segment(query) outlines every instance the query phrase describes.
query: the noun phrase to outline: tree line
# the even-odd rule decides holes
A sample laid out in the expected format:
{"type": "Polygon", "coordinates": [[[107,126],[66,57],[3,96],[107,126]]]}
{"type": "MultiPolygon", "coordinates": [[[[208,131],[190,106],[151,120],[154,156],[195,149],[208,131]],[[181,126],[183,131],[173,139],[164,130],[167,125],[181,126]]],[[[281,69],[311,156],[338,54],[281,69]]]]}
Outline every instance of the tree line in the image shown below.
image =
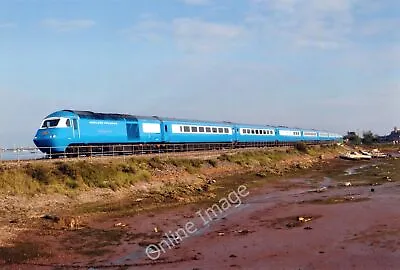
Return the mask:
{"type": "Polygon", "coordinates": [[[372,131],[364,131],[362,137],[361,137],[354,132],[348,132],[348,133],[343,139],[347,141],[351,144],[359,145],[360,144],[365,144],[367,145],[377,143],[379,142],[379,136],[375,134],[372,133],[372,131]]]}

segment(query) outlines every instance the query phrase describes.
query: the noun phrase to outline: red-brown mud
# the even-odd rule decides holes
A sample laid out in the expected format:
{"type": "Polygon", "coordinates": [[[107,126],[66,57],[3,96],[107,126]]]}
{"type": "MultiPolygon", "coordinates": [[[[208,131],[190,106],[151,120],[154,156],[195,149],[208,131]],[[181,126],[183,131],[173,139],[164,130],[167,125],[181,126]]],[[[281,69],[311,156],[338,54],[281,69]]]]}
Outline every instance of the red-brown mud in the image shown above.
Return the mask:
{"type": "Polygon", "coordinates": [[[216,215],[205,224],[198,211],[205,217],[205,211],[211,204],[199,204],[148,212],[133,216],[124,216],[110,219],[105,218],[94,220],[77,230],[60,230],[51,226],[51,220],[40,220],[41,226],[25,234],[21,234],[17,240],[17,249],[0,248],[0,256],[4,269],[305,269],[397,269],[400,265],[400,183],[393,181],[374,186],[367,185],[349,186],[336,185],[335,181],[322,177],[317,185],[308,178],[288,179],[248,190],[250,195],[240,197],[241,203],[226,205],[226,210],[216,215]],[[151,260],[146,254],[146,248],[152,244],[156,245],[164,240],[163,246],[165,253],[161,250],[159,259],[151,260]],[[182,238],[174,241],[164,237],[166,233],[172,234],[180,228],[187,228],[189,222],[194,222],[190,230],[185,230],[187,237],[180,230],[182,238]]]}

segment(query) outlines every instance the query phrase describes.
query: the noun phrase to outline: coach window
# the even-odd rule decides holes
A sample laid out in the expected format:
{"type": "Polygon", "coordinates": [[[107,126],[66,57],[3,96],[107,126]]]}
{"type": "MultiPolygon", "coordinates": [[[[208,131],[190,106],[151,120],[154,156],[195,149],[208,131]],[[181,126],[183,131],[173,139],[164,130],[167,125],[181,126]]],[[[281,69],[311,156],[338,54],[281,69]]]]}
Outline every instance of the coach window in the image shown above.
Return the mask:
{"type": "Polygon", "coordinates": [[[212,132],[215,133],[217,133],[217,128],[212,128],[212,132]]]}
{"type": "Polygon", "coordinates": [[[188,126],[184,126],[184,132],[190,132],[190,127],[188,126]]]}
{"type": "Polygon", "coordinates": [[[228,128],[224,128],[224,133],[229,133],[229,129],[228,128]]]}
{"type": "Polygon", "coordinates": [[[199,127],[199,132],[204,132],[204,127],[199,127]]]}
{"type": "Polygon", "coordinates": [[[183,130],[182,126],[180,126],[180,132],[184,131],[183,130]]]}
{"type": "Polygon", "coordinates": [[[258,135],[259,134],[259,130],[256,130],[256,134],[258,135]]]}
{"type": "Polygon", "coordinates": [[[211,132],[211,128],[210,127],[206,127],[206,132],[210,133],[211,132]]]}
{"type": "Polygon", "coordinates": [[[248,130],[244,129],[243,130],[243,134],[246,134],[246,131],[248,130]]]}
{"type": "Polygon", "coordinates": [[[255,134],[255,130],[252,129],[251,132],[251,134],[255,134]]]}
{"type": "Polygon", "coordinates": [[[191,127],[191,131],[193,132],[197,132],[197,127],[191,127]]]}
{"type": "Polygon", "coordinates": [[[67,119],[66,124],[67,127],[70,127],[71,126],[70,121],[70,119],[67,119]]]}
{"type": "Polygon", "coordinates": [[[218,128],[218,133],[223,133],[223,128],[218,128]]]}
{"type": "Polygon", "coordinates": [[[165,132],[168,132],[168,129],[166,124],[165,127],[165,132]]]}

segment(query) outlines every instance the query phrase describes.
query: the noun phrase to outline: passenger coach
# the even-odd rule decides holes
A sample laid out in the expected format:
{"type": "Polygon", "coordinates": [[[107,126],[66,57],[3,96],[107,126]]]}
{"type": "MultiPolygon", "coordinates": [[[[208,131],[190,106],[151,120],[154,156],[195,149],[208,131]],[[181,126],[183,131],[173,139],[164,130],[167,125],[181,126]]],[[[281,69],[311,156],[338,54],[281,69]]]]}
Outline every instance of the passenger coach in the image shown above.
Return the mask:
{"type": "Polygon", "coordinates": [[[51,154],[69,152],[75,146],[87,146],[104,148],[113,145],[131,145],[132,149],[137,145],[145,146],[150,149],[154,148],[167,147],[178,144],[192,145],[199,144],[225,144],[243,146],[256,143],[258,145],[273,144],[292,143],[300,141],[310,142],[329,141],[339,141],[342,137],[337,134],[313,130],[305,130],[279,126],[241,124],[228,122],[218,122],[165,118],[154,116],[136,116],[124,114],[109,114],[84,111],[62,110],[48,115],[42,122],[33,140],[36,146],[44,153],[51,154]]]}

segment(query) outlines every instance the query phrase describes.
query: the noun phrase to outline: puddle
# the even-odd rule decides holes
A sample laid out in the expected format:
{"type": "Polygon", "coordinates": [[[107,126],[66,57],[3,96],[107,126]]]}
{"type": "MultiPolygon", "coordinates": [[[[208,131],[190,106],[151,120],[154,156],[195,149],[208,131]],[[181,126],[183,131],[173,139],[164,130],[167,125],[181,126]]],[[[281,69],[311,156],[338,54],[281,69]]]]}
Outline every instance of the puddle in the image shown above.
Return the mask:
{"type": "Polygon", "coordinates": [[[369,200],[372,198],[367,197],[363,197],[345,196],[337,196],[333,197],[325,198],[320,198],[306,201],[300,202],[303,204],[338,204],[343,203],[360,202],[369,200]]]}
{"type": "Polygon", "coordinates": [[[320,183],[320,187],[322,188],[326,187],[327,188],[337,186],[337,185],[333,180],[332,178],[328,177],[324,177],[322,182],[320,183]]]}
{"type": "Polygon", "coordinates": [[[352,175],[356,175],[362,173],[358,171],[360,171],[360,170],[370,167],[378,165],[378,163],[373,163],[375,164],[368,164],[357,166],[352,167],[347,169],[344,171],[346,176],[352,175]]]}

